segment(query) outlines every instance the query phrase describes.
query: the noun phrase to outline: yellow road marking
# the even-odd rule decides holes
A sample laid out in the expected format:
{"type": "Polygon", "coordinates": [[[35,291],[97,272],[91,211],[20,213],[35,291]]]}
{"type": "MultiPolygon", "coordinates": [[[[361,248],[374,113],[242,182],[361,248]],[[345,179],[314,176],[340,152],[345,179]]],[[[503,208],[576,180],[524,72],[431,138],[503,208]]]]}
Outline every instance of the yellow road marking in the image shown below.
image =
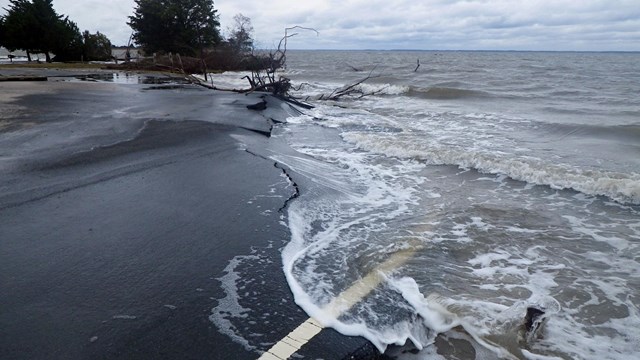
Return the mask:
{"type": "MultiPolygon", "coordinates": [[[[359,302],[381,283],[384,279],[386,274],[401,266],[409,260],[421,247],[417,241],[410,242],[411,248],[400,250],[392,255],[385,261],[349,288],[341,293],[322,309],[331,316],[336,318],[359,302]]],[[[322,330],[323,326],[312,318],[310,318],[291,332],[262,355],[258,360],[286,360],[322,330]]]]}

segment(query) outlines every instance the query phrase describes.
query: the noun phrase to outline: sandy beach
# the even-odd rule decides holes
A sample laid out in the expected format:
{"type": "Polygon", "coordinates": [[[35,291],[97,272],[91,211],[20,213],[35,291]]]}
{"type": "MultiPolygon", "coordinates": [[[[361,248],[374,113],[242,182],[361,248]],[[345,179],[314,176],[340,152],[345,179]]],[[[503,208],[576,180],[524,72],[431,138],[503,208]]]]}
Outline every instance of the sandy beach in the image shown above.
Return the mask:
{"type": "MultiPolygon", "coordinates": [[[[158,76],[144,76],[107,73],[98,81],[79,80],[78,72],[55,70],[0,70],[0,75],[13,75],[12,71],[50,77],[47,82],[3,82],[0,100],[0,289],[0,358],[7,359],[172,359],[254,359],[308,318],[294,303],[281,269],[280,250],[291,236],[283,221],[285,205],[298,191],[289,173],[263,156],[269,147],[269,132],[273,120],[283,121],[297,110],[267,95],[267,110],[250,110],[246,106],[263,101],[264,94],[245,95],[217,92],[158,76]],[[251,292],[263,299],[258,303],[240,303],[254,313],[273,314],[268,319],[247,317],[265,348],[249,350],[224,333],[210,320],[213,308],[226,297],[221,278],[234,257],[258,253],[262,259],[251,271],[264,280],[252,286],[251,292]]],[[[333,331],[323,331],[313,344],[299,351],[300,356],[341,358],[366,344],[363,339],[344,337],[333,331]]]]}

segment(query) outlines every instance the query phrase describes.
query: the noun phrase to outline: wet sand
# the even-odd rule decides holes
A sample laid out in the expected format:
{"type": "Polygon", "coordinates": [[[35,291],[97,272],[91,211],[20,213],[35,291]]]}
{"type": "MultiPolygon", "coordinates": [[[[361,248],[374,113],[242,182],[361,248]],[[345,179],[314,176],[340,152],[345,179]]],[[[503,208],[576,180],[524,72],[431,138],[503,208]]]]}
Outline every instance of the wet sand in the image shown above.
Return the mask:
{"type": "MultiPolygon", "coordinates": [[[[283,209],[298,190],[289,180],[285,171],[263,156],[273,118],[282,121],[296,110],[269,97],[266,111],[249,110],[246,106],[262,101],[261,94],[243,95],[215,92],[189,84],[164,84],[49,81],[45,82],[4,82],[0,94],[0,304],[0,359],[152,359],[253,359],[308,318],[293,302],[282,271],[279,251],[290,236],[282,221],[286,215],[283,209]],[[209,320],[212,310],[226,294],[219,279],[234,256],[251,254],[257,251],[269,258],[253,271],[268,276],[252,290],[264,299],[260,304],[242,304],[256,313],[278,313],[277,317],[262,323],[258,320],[252,331],[260,334],[264,349],[250,350],[233,341],[209,320]]],[[[298,353],[305,357],[341,358],[367,344],[363,339],[343,337],[332,331],[323,331],[319,341],[298,353]]]]}

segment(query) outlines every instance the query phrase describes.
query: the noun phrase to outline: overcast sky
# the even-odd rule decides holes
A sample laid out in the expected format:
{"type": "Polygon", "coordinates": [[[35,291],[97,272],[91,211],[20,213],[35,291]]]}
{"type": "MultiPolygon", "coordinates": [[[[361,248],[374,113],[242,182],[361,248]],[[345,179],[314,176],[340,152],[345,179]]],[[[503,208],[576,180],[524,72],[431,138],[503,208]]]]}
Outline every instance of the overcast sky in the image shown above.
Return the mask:
{"type": "MultiPolygon", "coordinates": [[[[397,49],[470,50],[551,50],[640,51],[640,0],[362,0],[219,0],[213,2],[220,16],[223,32],[231,25],[233,16],[239,12],[251,18],[254,27],[256,44],[262,48],[274,48],[284,33],[284,28],[295,25],[316,28],[320,35],[304,30],[289,42],[290,48],[323,49],[397,49]]],[[[126,24],[128,16],[133,13],[134,0],[54,0],[53,4],[58,13],[68,15],[82,30],[99,31],[107,35],[115,45],[125,45],[132,31],[126,24]]],[[[7,8],[9,0],[0,0],[0,8],[7,8]]]]}

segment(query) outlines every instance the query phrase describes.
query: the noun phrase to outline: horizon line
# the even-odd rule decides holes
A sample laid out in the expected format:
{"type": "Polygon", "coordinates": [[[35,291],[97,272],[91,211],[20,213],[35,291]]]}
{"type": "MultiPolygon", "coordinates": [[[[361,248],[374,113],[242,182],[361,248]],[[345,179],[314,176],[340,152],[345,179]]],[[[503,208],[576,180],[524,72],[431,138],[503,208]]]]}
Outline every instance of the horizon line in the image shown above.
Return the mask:
{"type": "MultiPolygon", "coordinates": [[[[286,50],[307,51],[392,51],[399,52],[403,51],[410,52],[541,52],[586,53],[640,53],[640,50],[531,50],[501,49],[378,49],[374,48],[354,49],[341,49],[337,48],[333,49],[321,48],[289,48],[286,50]]],[[[262,48],[264,49],[256,49],[260,51],[268,50],[272,50],[274,49],[262,48]]]]}

